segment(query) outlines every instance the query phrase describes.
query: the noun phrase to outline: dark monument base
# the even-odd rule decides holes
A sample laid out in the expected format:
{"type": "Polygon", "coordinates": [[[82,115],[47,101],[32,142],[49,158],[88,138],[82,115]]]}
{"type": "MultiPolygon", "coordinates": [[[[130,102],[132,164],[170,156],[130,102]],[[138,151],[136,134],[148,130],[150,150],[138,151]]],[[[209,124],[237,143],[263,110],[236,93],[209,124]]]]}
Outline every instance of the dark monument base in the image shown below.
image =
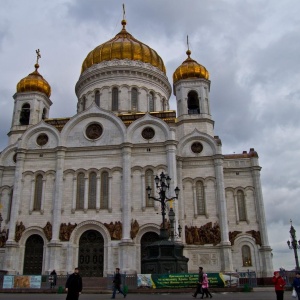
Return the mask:
{"type": "Polygon", "coordinates": [[[184,246],[182,244],[172,241],[163,239],[153,243],[146,248],[147,253],[146,257],[142,259],[142,274],[155,274],[178,273],[188,273],[188,263],[189,259],[183,256],[183,250],[184,246]]]}

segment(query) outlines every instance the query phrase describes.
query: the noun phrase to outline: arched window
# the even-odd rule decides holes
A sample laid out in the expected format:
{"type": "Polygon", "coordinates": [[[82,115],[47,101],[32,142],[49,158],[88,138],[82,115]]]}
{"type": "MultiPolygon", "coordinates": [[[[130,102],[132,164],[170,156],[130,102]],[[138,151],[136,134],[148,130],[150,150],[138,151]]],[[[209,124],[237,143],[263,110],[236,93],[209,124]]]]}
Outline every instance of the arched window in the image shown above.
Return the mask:
{"type": "MultiPolygon", "coordinates": [[[[151,196],[153,196],[154,190],[154,174],[152,170],[148,169],[145,173],[145,183],[146,189],[149,185],[152,190],[151,192],[151,196]]],[[[153,207],[154,205],[154,200],[148,198],[148,194],[146,192],[146,207],[153,207]]]]}
{"type": "Polygon", "coordinates": [[[36,176],[35,183],[35,187],[34,202],[33,209],[34,211],[38,211],[41,210],[42,197],[43,189],[43,176],[40,174],[36,176]]]}
{"type": "Polygon", "coordinates": [[[77,190],[76,205],[76,209],[84,209],[84,203],[85,185],[85,177],[84,173],[79,173],[77,176],[77,190]]]}
{"type": "Polygon", "coordinates": [[[196,184],[196,192],[197,210],[197,214],[200,215],[204,215],[205,213],[205,206],[204,191],[204,187],[203,182],[199,181],[197,181],[196,184]]]}
{"type": "Polygon", "coordinates": [[[119,93],[118,88],[114,87],[112,90],[112,111],[118,111],[118,95],[119,93]]]}
{"type": "Polygon", "coordinates": [[[20,125],[29,125],[30,117],[30,105],[27,103],[23,105],[21,110],[19,122],[20,122],[20,125]]]}
{"type": "Polygon", "coordinates": [[[150,91],[149,98],[149,111],[152,112],[154,111],[154,94],[151,92],[150,91]]]}
{"type": "Polygon", "coordinates": [[[138,92],[136,88],[133,88],[131,91],[131,109],[132,111],[136,111],[137,110],[138,96],[138,92]]]}
{"type": "Polygon", "coordinates": [[[193,91],[190,91],[188,94],[188,114],[200,114],[200,111],[199,100],[197,92],[193,91]]]}
{"type": "Polygon", "coordinates": [[[48,109],[44,108],[42,114],[42,120],[44,120],[46,118],[47,110],[48,109]]]}
{"type": "Polygon", "coordinates": [[[107,171],[103,171],[101,175],[101,190],[100,205],[100,209],[106,209],[108,208],[109,192],[109,175],[107,171]]]}
{"type": "Polygon", "coordinates": [[[86,108],[86,97],[83,97],[82,104],[82,110],[84,111],[86,108]]]}
{"type": "Polygon", "coordinates": [[[246,213],[245,200],[244,193],[242,191],[238,191],[237,194],[238,214],[239,212],[239,221],[246,221],[246,213]]]}
{"type": "Polygon", "coordinates": [[[243,266],[246,267],[252,266],[251,251],[249,246],[245,245],[243,246],[242,247],[242,254],[243,266]]]}
{"type": "Polygon", "coordinates": [[[96,209],[96,194],[97,180],[97,176],[95,172],[91,172],[89,175],[89,186],[88,203],[88,209],[96,209]]]}
{"type": "Polygon", "coordinates": [[[100,92],[98,91],[96,91],[95,96],[95,102],[98,107],[100,107],[100,92]]]}

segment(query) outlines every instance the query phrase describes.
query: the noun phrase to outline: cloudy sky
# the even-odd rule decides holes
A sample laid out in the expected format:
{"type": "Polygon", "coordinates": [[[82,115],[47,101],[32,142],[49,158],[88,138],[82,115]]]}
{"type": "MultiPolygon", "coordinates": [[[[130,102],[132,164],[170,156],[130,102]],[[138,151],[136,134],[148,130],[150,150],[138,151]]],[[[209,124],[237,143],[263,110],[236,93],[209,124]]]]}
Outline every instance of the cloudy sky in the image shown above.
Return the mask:
{"type": "MultiPolygon", "coordinates": [[[[35,50],[41,49],[40,72],[52,87],[50,118],[69,117],[75,114],[77,101],[74,88],[80,74],[81,65],[89,51],[111,38],[121,30],[122,2],[126,5],[127,30],[135,37],[156,50],[164,60],[170,82],[174,71],[186,58],[186,36],[189,35],[191,56],[209,70],[211,82],[211,104],[213,118],[215,122],[215,132],[222,140],[224,154],[237,153],[254,148],[258,152],[262,169],[262,181],[270,244],[273,250],[274,268],[284,267],[291,270],[295,265],[293,253],[287,246],[291,218],[300,238],[300,123],[300,2],[296,0],[275,1],[271,0],[128,0],[32,0],[28,1],[0,0],[0,152],[7,146],[7,134],[10,128],[13,108],[13,97],[18,81],[33,71],[36,57],[35,50]]],[[[175,109],[173,96],[170,105],[175,109]]]]}

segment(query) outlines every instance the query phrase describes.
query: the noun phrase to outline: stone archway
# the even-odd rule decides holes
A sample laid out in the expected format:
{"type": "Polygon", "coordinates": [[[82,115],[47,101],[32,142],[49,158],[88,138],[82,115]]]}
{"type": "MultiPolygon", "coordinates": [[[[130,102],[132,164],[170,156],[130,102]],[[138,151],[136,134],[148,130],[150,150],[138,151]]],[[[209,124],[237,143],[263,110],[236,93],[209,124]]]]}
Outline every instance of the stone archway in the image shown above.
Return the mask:
{"type": "Polygon", "coordinates": [[[42,273],[43,261],[43,253],[44,243],[43,239],[40,235],[36,234],[33,234],[26,240],[25,249],[24,261],[23,272],[24,275],[41,275],[42,273]]]}
{"type": "Polygon", "coordinates": [[[95,230],[86,230],[81,236],[79,240],[78,264],[81,276],[86,277],[102,277],[103,275],[104,248],[104,240],[102,234],[95,230]]]}
{"type": "Polygon", "coordinates": [[[154,242],[159,240],[159,235],[155,232],[150,231],[143,234],[143,235],[141,239],[141,268],[142,266],[141,270],[143,270],[143,265],[142,260],[147,256],[146,247],[154,242]]]}

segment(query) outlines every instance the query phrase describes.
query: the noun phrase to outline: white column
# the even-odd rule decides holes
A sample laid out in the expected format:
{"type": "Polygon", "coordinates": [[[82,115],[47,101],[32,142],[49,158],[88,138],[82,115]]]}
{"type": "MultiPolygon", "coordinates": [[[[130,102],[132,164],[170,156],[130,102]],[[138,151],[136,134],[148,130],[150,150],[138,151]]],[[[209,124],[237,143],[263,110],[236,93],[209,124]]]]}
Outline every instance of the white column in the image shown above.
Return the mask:
{"type": "Polygon", "coordinates": [[[41,204],[40,211],[42,215],[44,212],[44,208],[45,196],[46,180],[47,179],[43,178],[42,183],[42,193],[41,204]]]}
{"type": "Polygon", "coordinates": [[[221,234],[221,245],[220,249],[221,253],[221,271],[233,271],[232,257],[231,248],[231,244],[229,240],[228,220],[227,213],[227,208],[225,194],[225,190],[223,170],[223,156],[217,154],[214,158],[215,173],[216,179],[217,200],[218,206],[219,222],[221,234]]]}
{"type": "Polygon", "coordinates": [[[89,186],[89,182],[88,178],[89,179],[87,175],[84,178],[85,183],[84,196],[84,212],[86,213],[88,209],[88,198],[89,186]]]}
{"type": "Polygon", "coordinates": [[[100,205],[101,187],[100,176],[98,173],[97,177],[96,190],[96,211],[99,212],[100,210],[100,205]]]}
{"type": "Polygon", "coordinates": [[[3,174],[4,166],[0,166],[0,188],[2,186],[2,182],[3,174]]]}
{"type": "Polygon", "coordinates": [[[72,208],[71,212],[74,213],[75,213],[76,207],[76,199],[77,193],[76,195],[77,191],[77,178],[76,174],[74,174],[73,183],[73,187],[72,202],[72,208]]]}
{"type": "Polygon", "coordinates": [[[272,250],[269,244],[267,232],[266,220],[265,215],[262,190],[261,186],[260,173],[261,168],[258,164],[258,157],[252,157],[251,160],[252,168],[252,172],[253,182],[255,190],[255,198],[257,209],[258,218],[259,222],[258,222],[260,233],[262,245],[260,249],[260,252],[262,260],[262,277],[271,277],[273,270],[273,266],[271,252],[272,250]]]}

